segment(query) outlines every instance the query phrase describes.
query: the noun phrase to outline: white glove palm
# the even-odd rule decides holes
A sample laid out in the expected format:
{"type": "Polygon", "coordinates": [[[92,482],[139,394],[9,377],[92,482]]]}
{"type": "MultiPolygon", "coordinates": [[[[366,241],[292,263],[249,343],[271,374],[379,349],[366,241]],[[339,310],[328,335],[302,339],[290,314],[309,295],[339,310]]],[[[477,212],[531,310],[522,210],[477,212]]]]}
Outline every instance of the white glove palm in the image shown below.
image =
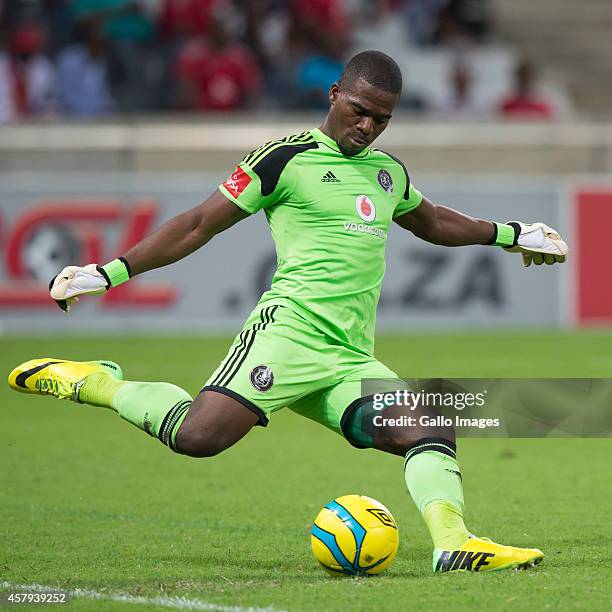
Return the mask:
{"type": "Polygon", "coordinates": [[[568,246],[562,239],[557,231],[542,223],[527,224],[518,222],[512,222],[507,225],[519,226],[520,232],[515,246],[505,248],[510,252],[518,252],[522,254],[523,266],[528,267],[532,262],[536,265],[540,265],[544,263],[551,265],[555,263],[563,263],[569,251],[568,246]]]}
{"type": "Polygon", "coordinates": [[[110,285],[108,278],[104,274],[100,272],[101,268],[97,264],[93,263],[83,267],[73,266],[69,266],[63,269],[50,283],[50,295],[56,302],[61,309],[68,312],[72,303],[79,301],[79,296],[84,295],[97,295],[105,293],[110,285]]]}

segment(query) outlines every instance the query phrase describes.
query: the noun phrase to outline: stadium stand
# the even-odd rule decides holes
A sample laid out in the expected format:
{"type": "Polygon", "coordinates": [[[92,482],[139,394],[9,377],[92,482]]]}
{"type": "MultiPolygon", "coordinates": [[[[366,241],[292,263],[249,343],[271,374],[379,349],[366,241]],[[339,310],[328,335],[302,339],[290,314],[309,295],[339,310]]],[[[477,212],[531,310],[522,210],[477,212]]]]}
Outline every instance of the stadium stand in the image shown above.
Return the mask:
{"type": "Polygon", "coordinates": [[[610,58],[612,54],[612,6],[608,0],[582,0],[578,2],[569,2],[562,0],[493,0],[496,27],[501,37],[539,64],[548,78],[568,90],[576,108],[588,114],[609,115],[609,110],[612,106],[612,91],[610,87],[610,58]]]}
{"type": "Polygon", "coordinates": [[[376,47],[396,57],[405,72],[404,110],[442,114],[447,119],[465,119],[465,109],[454,111],[453,98],[459,72],[470,89],[470,114],[485,117],[499,113],[501,100],[510,96],[518,65],[527,61],[538,78],[534,95],[552,110],[543,117],[564,117],[576,111],[593,114],[606,113],[612,104],[607,65],[612,48],[608,34],[612,25],[612,10],[607,0],[584,0],[578,3],[555,0],[245,0],[16,0],[0,2],[0,122],[33,117],[95,117],[116,113],[213,111],[318,109],[326,104],[326,89],[337,76],[345,59],[356,51],[376,47]],[[201,70],[213,56],[216,70],[201,70]]]}

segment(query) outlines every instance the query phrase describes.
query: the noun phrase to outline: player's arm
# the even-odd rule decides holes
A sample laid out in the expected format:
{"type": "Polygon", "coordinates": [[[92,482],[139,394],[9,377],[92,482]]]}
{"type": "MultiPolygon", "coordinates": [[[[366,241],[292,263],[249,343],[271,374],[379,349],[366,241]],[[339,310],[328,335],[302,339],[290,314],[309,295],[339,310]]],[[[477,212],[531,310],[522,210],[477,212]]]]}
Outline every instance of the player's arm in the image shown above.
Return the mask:
{"type": "Polygon", "coordinates": [[[474,218],[445,206],[434,204],[423,196],[419,206],[395,218],[395,222],[402,227],[410,231],[416,236],[428,242],[445,246],[461,246],[479,244],[488,244],[493,234],[494,226],[492,222],[474,218]]]}
{"type": "Polygon", "coordinates": [[[156,231],[138,243],[126,252],[124,256],[129,265],[131,276],[176,262],[202,247],[216,235],[250,215],[225,197],[220,191],[216,190],[205,202],[169,220],[156,231]]]}
{"type": "Polygon", "coordinates": [[[521,252],[523,259],[523,266],[529,266],[532,262],[538,265],[544,263],[551,264],[564,262],[569,248],[556,231],[542,223],[527,224],[519,222],[499,223],[475,218],[442,205],[434,204],[423,196],[419,205],[394,218],[395,222],[418,237],[431,243],[445,246],[490,245],[500,246],[511,252],[521,252]]]}
{"type": "Polygon", "coordinates": [[[169,220],[156,231],[135,245],[122,256],[102,266],[93,263],[83,267],[71,266],[65,268],[50,283],[51,296],[63,310],[68,311],[71,303],[78,300],[78,296],[86,294],[93,295],[104,293],[110,288],[123,283],[136,274],[171,264],[187,256],[207,243],[217,234],[230,227],[250,214],[235,204],[219,191],[215,191],[205,202],[169,220]]]}

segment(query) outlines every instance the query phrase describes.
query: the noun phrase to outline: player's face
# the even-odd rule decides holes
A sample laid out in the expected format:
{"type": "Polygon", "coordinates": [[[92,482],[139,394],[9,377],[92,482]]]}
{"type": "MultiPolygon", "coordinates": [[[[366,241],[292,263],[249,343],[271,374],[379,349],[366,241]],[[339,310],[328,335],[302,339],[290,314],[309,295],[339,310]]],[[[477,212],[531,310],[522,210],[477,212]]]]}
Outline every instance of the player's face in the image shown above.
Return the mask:
{"type": "Polygon", "coordinates": [[[357,154],[372,143],[385,129],[391,117],[392,112],[399,99],[399,94],[394,94],[371,85],[360,78],[350,89],[341,90],[336,83],[331,87],[329,97],[332,106],[326,120],[326,124],[332,136],[343,153],[348,156],[357,154]]]}

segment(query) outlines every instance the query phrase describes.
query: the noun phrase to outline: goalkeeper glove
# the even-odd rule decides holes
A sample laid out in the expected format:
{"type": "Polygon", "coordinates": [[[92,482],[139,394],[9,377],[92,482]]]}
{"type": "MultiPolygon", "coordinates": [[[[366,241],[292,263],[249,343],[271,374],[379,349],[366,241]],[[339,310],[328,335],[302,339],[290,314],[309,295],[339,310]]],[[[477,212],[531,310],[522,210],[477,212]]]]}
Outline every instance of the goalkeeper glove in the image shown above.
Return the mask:
{"type": "Polygon", "coordinates": [[[103,266],[92,263],[83,267],[73,266],[66,267],[55,277],[49,282],[50,295],[61,309],[68,313],[73,302],[78,302],[81,295],[97,295],[105,293],[110,287],[115,287],[130,279],[131,272],[126,258],[120,257],[103,266]]]}
{"type": "Polygon", "coordinates": [[[494,232],[489,244],[500,246],[510,252],[518,252],[522,254],[523,266],[528,267],[532,262],[536,265],[546,264],[563,263],[569,250],[567,245],[562,239],[557,231],[542,223],[527,224],[519,222],[511,222],[503,224],[493,222],[494,232]]]}

